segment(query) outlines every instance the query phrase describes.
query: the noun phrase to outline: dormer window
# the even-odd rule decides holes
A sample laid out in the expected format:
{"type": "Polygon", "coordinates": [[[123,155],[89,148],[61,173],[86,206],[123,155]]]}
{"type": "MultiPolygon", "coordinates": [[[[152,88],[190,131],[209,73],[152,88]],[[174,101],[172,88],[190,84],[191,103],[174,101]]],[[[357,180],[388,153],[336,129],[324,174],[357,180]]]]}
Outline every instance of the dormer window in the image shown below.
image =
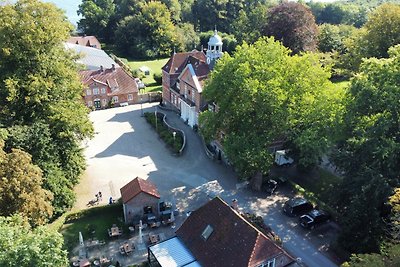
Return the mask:
{"type": "Polygon", "coordinates": [[[201,235],[204,240],[206,241],[210,236],[213,232],[213,228],[209,225],[207,225],[205,229],[203,231],[201,235]]]}

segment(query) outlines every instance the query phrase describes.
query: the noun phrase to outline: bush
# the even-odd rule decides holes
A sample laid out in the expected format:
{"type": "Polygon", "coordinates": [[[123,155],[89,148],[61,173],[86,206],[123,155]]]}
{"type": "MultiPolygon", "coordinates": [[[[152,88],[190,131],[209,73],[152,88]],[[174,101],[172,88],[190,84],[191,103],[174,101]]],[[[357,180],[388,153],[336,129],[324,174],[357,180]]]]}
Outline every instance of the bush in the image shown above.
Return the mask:
{"type": "Polygon", "coordinates": [[[153,76],[154,80],[155,80],[157,85],[161,85],[162,83],[162,74],[160,73],[154,73],[153,76]]]}

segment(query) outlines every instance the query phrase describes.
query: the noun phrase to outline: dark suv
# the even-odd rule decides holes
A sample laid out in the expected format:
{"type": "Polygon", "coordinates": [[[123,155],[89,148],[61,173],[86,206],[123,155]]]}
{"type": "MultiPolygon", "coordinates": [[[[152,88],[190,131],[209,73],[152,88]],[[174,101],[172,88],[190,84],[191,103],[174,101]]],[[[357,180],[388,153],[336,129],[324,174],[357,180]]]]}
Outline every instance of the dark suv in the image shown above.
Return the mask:
{"type": "Polygon", "coordinates": [[[288,215],[289,216],[296,216],[305,214],[313,209],[313,205],[307,200],[303,198],[297,197],[289,200],[285,203],[283,209],[284,213],[288,215]]]}
{"type": "Polygon", "coordinates": [[[305,228],[309,229],[313,229],[317,226],[330,220],[330,216],[327,212],[315,209],[313,209],[308,213],[300,217],[300,225],[305,228]]]}

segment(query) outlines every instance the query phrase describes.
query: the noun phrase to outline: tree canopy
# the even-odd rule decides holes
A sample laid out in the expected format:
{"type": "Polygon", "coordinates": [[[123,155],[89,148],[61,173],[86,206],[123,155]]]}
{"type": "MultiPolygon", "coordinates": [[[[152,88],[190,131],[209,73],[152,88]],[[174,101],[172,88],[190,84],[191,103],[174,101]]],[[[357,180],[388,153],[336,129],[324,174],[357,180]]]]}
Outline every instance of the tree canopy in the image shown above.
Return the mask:
{"type": "Polygon", "coordinates": [[[224,134],[221,141],[229,159],[241,174],[248,177],[259,171],[267,174],[272,163],[272,156],[268,149],[272,142],[287,139],[299,158],[300,164],[307,166],[315,163],[330,144],[329,135],[336,119],[340,117],[336,112],[340,113],[340,97],[332,90],[328,72],[319,65],[317,56],[309,54],[298,56],[290,56],[290,51],[277,42],[271,39],[261,39],[253,45],[245,44],[238,46],[233,58],[226,54],[217,64],[204,90],[204,95],[208,100],[217,104],[218,108],[218,113],[207,111],[200,114],[200,127],[206,138],[213,138],[220,139],[220,132],[224,134]]]}
{"type": "Polygon", "coordinates": [[[79,145],[82,140],[92,135],[93,129],[88,117],[88,111],[82,101],[82,85],[77,73],[78,67],[72,54],[65,49],[63,42],[69,37],[72,26],[66,19],[62,11],[56,8],[53,4],[45,3],[35,0],[21,0],[11,5],[0,6],[0,126],[6,129],[6,149],[19,148],[33,155],[32,161],[44,169],[45,188],[56,191],[53,204],[60,203],[55,213],[71,206],[71,187],[78,182],[79,176],[85,168],[85,162],[79,145]],[[62,188],[69,188],[64,194],[62,188]]]}
{"type": "Polygon", "coordinates": [[[318,29],[314,17],[311,12],[310,9],[302,4],[293,2],[284,2],[271,8],[268,12],[268,18],[263,33],[267,36],[273,36],[278,40],[282,41],[283,45],[291,49],[295,54],[303,51],[315,51],[317,47],[317,41],[318,29]]]}
{"type": "Polygon", "coordinates": [[[61,234],[42,226],[36,228],[32,230],[29,225],[19,216],[14,216],[12,217],[0,217],[0,266],[9,267],[30,267],[34,266],[38,267],[59,266],[68,266],[67,252],[62,248],[63,244],[63,239],[61,234]]]}

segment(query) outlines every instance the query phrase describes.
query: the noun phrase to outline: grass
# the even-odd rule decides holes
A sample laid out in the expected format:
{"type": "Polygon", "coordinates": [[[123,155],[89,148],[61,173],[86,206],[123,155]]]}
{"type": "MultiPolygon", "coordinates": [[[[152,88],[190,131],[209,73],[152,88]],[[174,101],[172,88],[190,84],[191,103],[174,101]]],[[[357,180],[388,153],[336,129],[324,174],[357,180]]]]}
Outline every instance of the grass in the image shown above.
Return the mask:
{"type": "Polygon", "coordinates": [[[165,65],[169,58],[165,58],[163,59],[150,60],[142,61],[127,61],[127,63],[131,68],[133,70],[138,69],[143,66],[147,66],[150,70],[150,75],[144,76],[146,77],[142,80],[146,84],[146,88],[144,92],[151,92],[160,91],[162,90],[162,86],[157,84],[155,80],[153,78],[153,74],[156,73],[161,73],[161,68],[165,65]]]}
{"type": "Polygon", "coordinates": [[[96,207],[73,213],[68,215],[63,226],[60,231],[64,238],[64,245],[68,252],[71,252],[79,243],[79,232],[81,232],[85,240],[90,239],[95,239],[108,242],[109,238],[107,230],[114,224],[123,229],[125,235],[129,232],[127,227],[123,222],[123,210],[121,204],[115,204],[111,205],[96,207]]]}

